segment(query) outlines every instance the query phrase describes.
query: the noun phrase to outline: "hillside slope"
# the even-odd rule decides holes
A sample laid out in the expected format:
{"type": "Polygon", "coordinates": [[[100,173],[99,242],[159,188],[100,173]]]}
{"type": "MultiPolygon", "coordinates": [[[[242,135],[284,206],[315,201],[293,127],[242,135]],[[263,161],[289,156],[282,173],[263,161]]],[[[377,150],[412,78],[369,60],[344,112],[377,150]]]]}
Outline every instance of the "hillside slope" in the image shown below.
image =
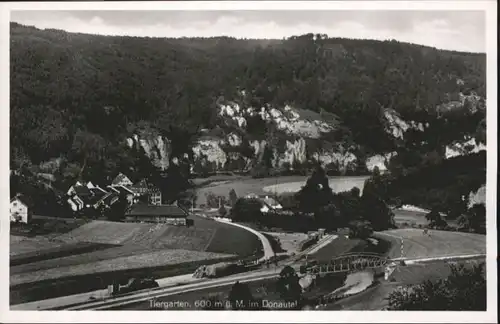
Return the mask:
{"type": "MultiPolygon", "coordinates": [[[[50,174],[56,179],[49,184],[65,191],[77,177],[102,185],[122,171],[136,180],[152,176],[152,168],[166,170],[175,163],[192,173],[203,174],[224,170],[251,171],[257,176],[269,176],[285,170],[308,170],[314,161],[319,161],[331,175],[360,175],[372,170],[375,166],[404,174],[423,165],[442,165],[446,160],[484,151],[486,142],[485,55],[445,51],[422,46],[391,41],[352,40],[309,34],[282,40],[240,40],[226,37],[173,39],[103,36],[69,33],[57,30],[43,30],[11,23],[11,137],[11,169],[27,168],[36,174],[50,174]]],[[[465,193],[479,189],[475,186],[465,193]]],[[[476,165],[482,171],[485,165],[476,165]]]]}

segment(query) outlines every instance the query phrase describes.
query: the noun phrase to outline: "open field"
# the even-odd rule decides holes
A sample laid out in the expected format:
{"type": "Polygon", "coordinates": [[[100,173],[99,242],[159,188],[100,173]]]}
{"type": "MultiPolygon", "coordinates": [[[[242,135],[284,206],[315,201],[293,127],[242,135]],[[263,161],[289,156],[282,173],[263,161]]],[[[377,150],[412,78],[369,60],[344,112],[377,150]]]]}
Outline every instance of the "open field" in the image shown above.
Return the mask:
{"type": "MultiPolygon", "coordinates": [[[[197,205],[207,204],[205,194],[210,192],[216,195],[224,196],[228,196],[231,189],[234,189],[238,197],[253,193],[256,194],[266,194],[265,187],[271,191],[266,193],[274,193],[274,186],[278,185],[277,189],[279,193],[293,191],[298,191],[305,183],[307,176],[280,176],[282,177],[263,178],[257,179],[246,177],[239,177],[233,180],[229,179],[219,180],[222,182],[215,182],[201,187],[196,190],[197,196],[197,205]]],[[[342,191],[348,190],[357,185],[362,191],[366,176],[358,177],[330,177],[330,186],[335,191],[342,191]]]]}
{"type": "Polygon", "coordinates": [[[48,280],[63,277],[82,275],[91,272],[95,273],[133,269],[148,267],[154,267],[170,265],[186,262],[227,258],[232,258],[234,255],[184,250],[174,250],[158,251],[147,253],[143,253],[131,256],[121,257],[105,260],[77,265],[65,266],[61,265],[56,268],[52,268],[44,270],[11,274],[10,281],[10,285],[18,285],[24,283],[42,280],[48,280]]]}
{"type": "Polygon", "coordinates": [[[84,242],[79,242],[72,244],[63,244],[55,247],[32,251],[15,255],[11,255],[10,260],[10,266],[15,266],[28,263],[33,263],[33,262],[63,257],[71,255],[86,253],[92,252],[109,248],[114,247],[114,245],[84,242]]]}
{"type": "MultiPolygon", "coordinates": [[[[427,213],[419,211],[414,211],[399,209],[395,209],[397,210],[393,210],[394,214],[394,218],[396,223],[396,225],[400,226],[405,224],[409,225],[424,226],[429,224],[425,217],[427,213]]],[[[457,226],[456,220],[450,220],[445,218],[449,226],[457,226]]]]}
{"type": "Polygon", "coordinates": [[[410,224],[414,223],[416,225],[427,225],[428,223],[427,219],[425,217],[426,214],[422,212],[411,211],[407,211],[399,209],[395,209],[397,210],[393,210],[394,214],[394,219],[396,223],[397,224],[401,224],[406,223],[410,224]]]}
{"type": "MultiPolygon", "coordinates": [[[[38,261],[10,267],[11,304],[25,302],[102,289],[114,279],[136,276],[152,276],[158,278],[191,273],[200,265],[237,259],[253,255],[259,256],[263,247],[257,236],[243,229],[226,224],[194,216],[189,217],[195,221],[192,227],[180,227],[161,224],[128,224],[98,221],[92,222],[59,237],[68,243],[54,242],[38,252],[38,261]],[[71,253],[71,248],[77,248],[83,242],[96,245],[113,242],[121,245],[79,254],[71,253]],[[60,253],[64,250],[65,256],[51,258],[50,253],[60,253]],[[86,284],[82,285],[82,279],[86,284]]],[[[14,244],[20,240],[14,239],[14,244]]]]}
{"type": "Polygon", "coordinates": [[[10,234],[10,249],[9,253],[11,257],[22,254],[35,252],[44,250],[48,250],[62,246],[65,244],[64,242],[54,241],[44,236],[29,237],[14,235],[10,234]]]}
{"type": "Polygon", "coordinates": [[[251,177],[250,176],[240,175],[219,174],[203,178],[196,178],[190,179],[191,183],[196,186],[205,186],[213,183],[227,181],[234,181],[240,179],[251,179],[251,177]]]}
{"type": "Polygon", "coordinates": [[[468,233],[445,231],[429,230],[430,236],[424,235],[423,230],[417,229],[395,229],[374,234],[374,236],[385,240],[389,240],[393,243],[388,255],[390,258],[397,258],[401,257],[400,246],[400,236],[404,241],[404,256],[408,258],[419,258],[443,256],[473,254],[482,253],[486,253],[486,235],[468,233]]]}
{"type": "MultiPolygon", "coordinates": [[[[354,187],[358,187],[362,191],[364,187],[364,182],[369,177],[365,176],[354,176],[350,177],[329,177],[329,184],[331,188],[334,192],[341,192],[350,190],[354,187]]],[[[277,194],[298,192],[305,183],[305,179],[300,181],[282,183],[270,185],[263,188],[263,191],[269,193],[277,193],[277,194]]]]}
{"type": "Polygon", "coordinates": [[[30,237],[38,236],[42,235],[50,238],[73,230],[81,226],[88,221],[83,219],[63,218],[59,218],[42,216],[34,215],[29,224],[11,224],[10,229],[10,234],[12,235],[30,237]]]}
{"type": "MultiPolygon", "coordinates": [[[[24,251],[29,258],[32,254],[36,255],[35,262],[22,262],[10,267],[11,279],[11,286],[32,281],[49,279],[80,274],[96,274],[100,272],[130,268],[147,268],[196,261],[239,257],[258,256],[262,249],[261,243],[257,236],[243,229],[226,224],[194,216],[189,217],[194,220],[194,225],[190,227],[181,227],[162,224],[131,224],[100,221],[93,221],[58,237],[59,241],[52,242],[46,241],[47,245],[35,252],[24,251]],[[101,246],[109,244],[116,244],[111,247],[89,251],[80,251],[82,244],[101,246]],[[54,253],[60,255],[54,258],[54,253]]],[[[18,239],[14,239],[14,244],[19,243],[18,239]]],[[[22,259],[23,255],[16,257],[22,259]]]]}
{"type": "Polygon", "coordinates": [[[42,254],[44,251],[53,252],[57,249],[68,249],[72,246],[77,247],[83,242],[88,243],[108,245],[119,245],[116,249],[125,246],[130,247],[134,250],[149,249],[179,249],[243,255],[250,255],[260,246],[260,242],[256,236],[243,229],[197,216],[192,215],[188,217],[194,221],[194,225],[189,227],[177,226],[162,224],[121,223],[104,221],[92,221],[70,232],[48,239],[42,236],[31,238],[23,238],[11,235],[11,255],[30,253],[42,254]]]}

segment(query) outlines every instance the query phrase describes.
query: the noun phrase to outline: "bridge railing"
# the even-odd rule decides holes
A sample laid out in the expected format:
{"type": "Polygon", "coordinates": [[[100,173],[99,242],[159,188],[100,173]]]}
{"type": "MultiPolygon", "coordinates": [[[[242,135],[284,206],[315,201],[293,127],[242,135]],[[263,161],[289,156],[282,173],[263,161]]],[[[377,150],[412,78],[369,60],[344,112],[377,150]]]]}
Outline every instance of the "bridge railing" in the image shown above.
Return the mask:
{"type": "Polygon", "coordinates": [[[386,266],[390,261],[387,257],[374,253],[347,253],[336,257],[326,262],[313,262],[309,265],[305,264],[305,271],[314,274],[326,273],[341,272],[347,272],[361,270],[368,268],[377,268],[386,266]]]}

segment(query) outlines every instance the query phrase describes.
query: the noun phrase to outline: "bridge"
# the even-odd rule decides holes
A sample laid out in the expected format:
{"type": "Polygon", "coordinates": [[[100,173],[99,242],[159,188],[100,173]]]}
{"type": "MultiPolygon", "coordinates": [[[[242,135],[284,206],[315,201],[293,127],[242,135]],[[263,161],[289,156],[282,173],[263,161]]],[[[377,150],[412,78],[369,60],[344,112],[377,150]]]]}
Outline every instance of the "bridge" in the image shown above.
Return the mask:
{"type": "Polygon", "coordinates": [[[317,275],[330,273],[349,272],[358,271],[366,269],[371,269],[391,266],[393,262],[398,260],[392,260],[387,257],[374,253],[347,253],[336,257],[326,262],[320,262],[312,264],[313,265],[306,264],[306,273],[317,275]]]}

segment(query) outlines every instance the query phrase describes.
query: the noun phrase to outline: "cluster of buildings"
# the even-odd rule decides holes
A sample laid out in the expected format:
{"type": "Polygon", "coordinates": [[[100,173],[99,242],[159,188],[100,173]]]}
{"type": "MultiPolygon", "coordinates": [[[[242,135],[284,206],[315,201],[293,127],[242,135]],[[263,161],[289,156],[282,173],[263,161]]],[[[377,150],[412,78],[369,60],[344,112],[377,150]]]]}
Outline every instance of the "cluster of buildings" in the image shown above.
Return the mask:
{"type": "Polygon", "coordinates": [[[274,198],[272,196],[264,195],[260,195],[250,194],[244,197],[247,199],[254,199],[260,202],[261,206],[260,211],[265,214],[267,213],[274,212],[281,212],[283,209],[282,205],[274,198]]]}
{"type": "Polygon", "coordinates": [[[89,182],[85,184],[78,182],[67,190],[67,201],[73,211],[77,212],[87,209],[97,209],[102,206],[105,207],[110,207],[122,197],[126,198],[129,204],[132,205],[139,203],[140,200],[147,200],[148,205],[162,205],[162,200],[161,191],[157,188],[146,182],[146,180],[142,180],[135,184],[126,176],[121,173],[112,181],[112,183],[104,188],[89,182]]]}
{"type": "Polygon", "coordinates": [[[156,187],[150,184],[144,179],[134,184],[128,177],[121,173],[112,181],[112,183],[104,188],[90,182],[83,184],[78,182],[68,190],[67,194],[68,198],[67,201],[74,212],[89,209],[97,209],[102,206],[106,207],[110,207],[122,197],[126,199],[130,207],[124,216],[124,220],[130,222],[148,222],[163,223],[175,225],[187,225],[187,219],[188,213],[182,208],[176,205],[166,205],[162,204],[162,195],[160,190],[156,187]]]}
{"type": "MultiPolygon", "coordinates": [[[[126,199],[130,207],[124,216],[124,220],[130,222],[148,222],[163,223],[175,225],[187,225],[187,211],[176,205],[166,205],[162,204],[162,195],[160,190],[143,179],[135,184],[124,174],[119,174],[112,182],[111,184],[103,188],[90,182],[84,183],[78,182],[69,188],[66,194],[66,200],[70,207],[75,212],[80,212],[95,211],[101,207],[112,207],[120,198],[126,199]]],[[[27,200],[21,195],[17,195],[11,199],[10,206],[10,218],[11,222],[22,223],[28,223],[32,217],[32,209],[27,200]]]]}
{"type": "Polygon", "coordinates": [[[67,200],[73,211],[77,212],[85,209],[97,209],[103,206],[110,207],[122,197],[126,199],[130,207],[124,216],[124,220],[128,222],[145,222],[164,223],[174,225],[187,225],[187,211],[176,205],[168,205],[162,204],[162,195],[160,190],[156,187],[148,183],[144,179],[134,184],[128,177],[120,173],[108,186],[102,188],[89,182],[85,184],[78,182],[68,190],[67,194],[68,198],[67,200]]]}

